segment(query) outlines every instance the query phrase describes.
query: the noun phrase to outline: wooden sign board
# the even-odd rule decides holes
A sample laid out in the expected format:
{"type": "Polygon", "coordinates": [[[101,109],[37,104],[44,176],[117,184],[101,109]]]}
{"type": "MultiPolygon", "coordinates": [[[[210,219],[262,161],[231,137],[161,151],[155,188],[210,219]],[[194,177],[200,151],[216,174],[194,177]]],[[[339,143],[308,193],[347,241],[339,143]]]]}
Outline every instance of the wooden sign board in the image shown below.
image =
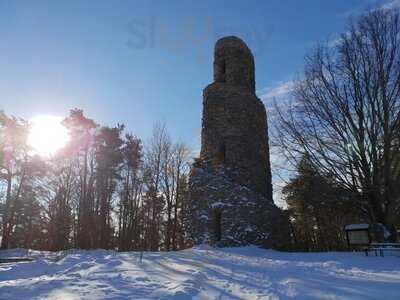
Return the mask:
{"type": "Polygon", "coordinates": [[[364,245],[369,244],[369,237],[368,230],[362,230],[358,231],[350,231],[347,233],[348,235],[349,244],[352,245],[364,245]]]}
{"type": "Polygon", "coordinates": [[[350,224],[345,226],[345,229],[347,237],[348,245],[351,246],[357,246],[368,245],[371,241],[371,239],[369,231],[370,227],[369,224],[350,224]]]}

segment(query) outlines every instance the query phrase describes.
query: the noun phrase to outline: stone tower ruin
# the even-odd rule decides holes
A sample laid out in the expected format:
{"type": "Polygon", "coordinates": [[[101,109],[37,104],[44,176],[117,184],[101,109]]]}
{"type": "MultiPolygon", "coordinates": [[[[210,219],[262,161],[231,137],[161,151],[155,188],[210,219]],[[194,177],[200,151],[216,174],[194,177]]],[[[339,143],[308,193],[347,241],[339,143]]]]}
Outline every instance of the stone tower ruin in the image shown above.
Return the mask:
{"type": "Polygon", "coordinates": [[[200,158],[194,163],[190,177],[190,188],[189,192],[191,216],[189,225],[194,243],[210,242],[220,245],[237,245],[253,243],[276,244],[276,228],[283,220],[280,209],[273,205],[266,111],[264,105],[255,95],[255,70],[253,54],[241,39],[232,36],[219,39],[215,45],[214,58],[214,81],[203,90],[203,110],[200,158]]]}

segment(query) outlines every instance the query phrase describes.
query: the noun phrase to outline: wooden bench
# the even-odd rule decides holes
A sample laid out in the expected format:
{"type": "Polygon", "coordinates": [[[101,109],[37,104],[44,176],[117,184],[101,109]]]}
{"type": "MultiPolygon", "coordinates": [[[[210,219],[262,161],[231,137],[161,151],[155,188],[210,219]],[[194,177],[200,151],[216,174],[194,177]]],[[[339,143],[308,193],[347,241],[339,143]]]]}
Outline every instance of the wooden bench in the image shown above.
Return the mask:
{"type": "Polygon", "coordinates": [[[374,251],[375,255],[377,257],[379,252],[379,256],[384,257],[384,252],[387,251],[400,251],[400,243],[371,243],[369,246],[364,249],[367,257],[370,251],[374,251]]]}

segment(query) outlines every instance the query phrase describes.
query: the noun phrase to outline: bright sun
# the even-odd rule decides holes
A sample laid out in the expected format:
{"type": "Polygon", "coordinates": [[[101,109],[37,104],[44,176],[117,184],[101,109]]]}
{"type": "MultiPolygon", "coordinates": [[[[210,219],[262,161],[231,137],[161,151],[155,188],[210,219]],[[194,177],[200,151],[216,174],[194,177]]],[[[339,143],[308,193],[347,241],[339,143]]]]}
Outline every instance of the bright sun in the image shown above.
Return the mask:
{"type": "Polygon", "coordinates": [[[28,139],[30,146],[42,156],[49,156],[53,155],[61,148],[66,144],[69,138],[68,131],[61,123],[63,119],[62,117],[43,115],[34,117],[30,120],[31,124],[31,128],[30,133],[28,139]]]}

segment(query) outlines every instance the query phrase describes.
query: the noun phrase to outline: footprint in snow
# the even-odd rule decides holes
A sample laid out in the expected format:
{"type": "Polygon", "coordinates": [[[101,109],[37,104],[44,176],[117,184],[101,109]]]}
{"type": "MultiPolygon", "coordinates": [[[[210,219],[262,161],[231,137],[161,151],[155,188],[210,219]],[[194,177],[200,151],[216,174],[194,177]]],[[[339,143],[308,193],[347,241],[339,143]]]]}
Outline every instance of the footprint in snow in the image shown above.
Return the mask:
{"type": "Polygon", "coordinates": [[[138,277],[134,279],[137,281],[144,281],[148,282],[151,281],[148,277],[138,277]]]}

